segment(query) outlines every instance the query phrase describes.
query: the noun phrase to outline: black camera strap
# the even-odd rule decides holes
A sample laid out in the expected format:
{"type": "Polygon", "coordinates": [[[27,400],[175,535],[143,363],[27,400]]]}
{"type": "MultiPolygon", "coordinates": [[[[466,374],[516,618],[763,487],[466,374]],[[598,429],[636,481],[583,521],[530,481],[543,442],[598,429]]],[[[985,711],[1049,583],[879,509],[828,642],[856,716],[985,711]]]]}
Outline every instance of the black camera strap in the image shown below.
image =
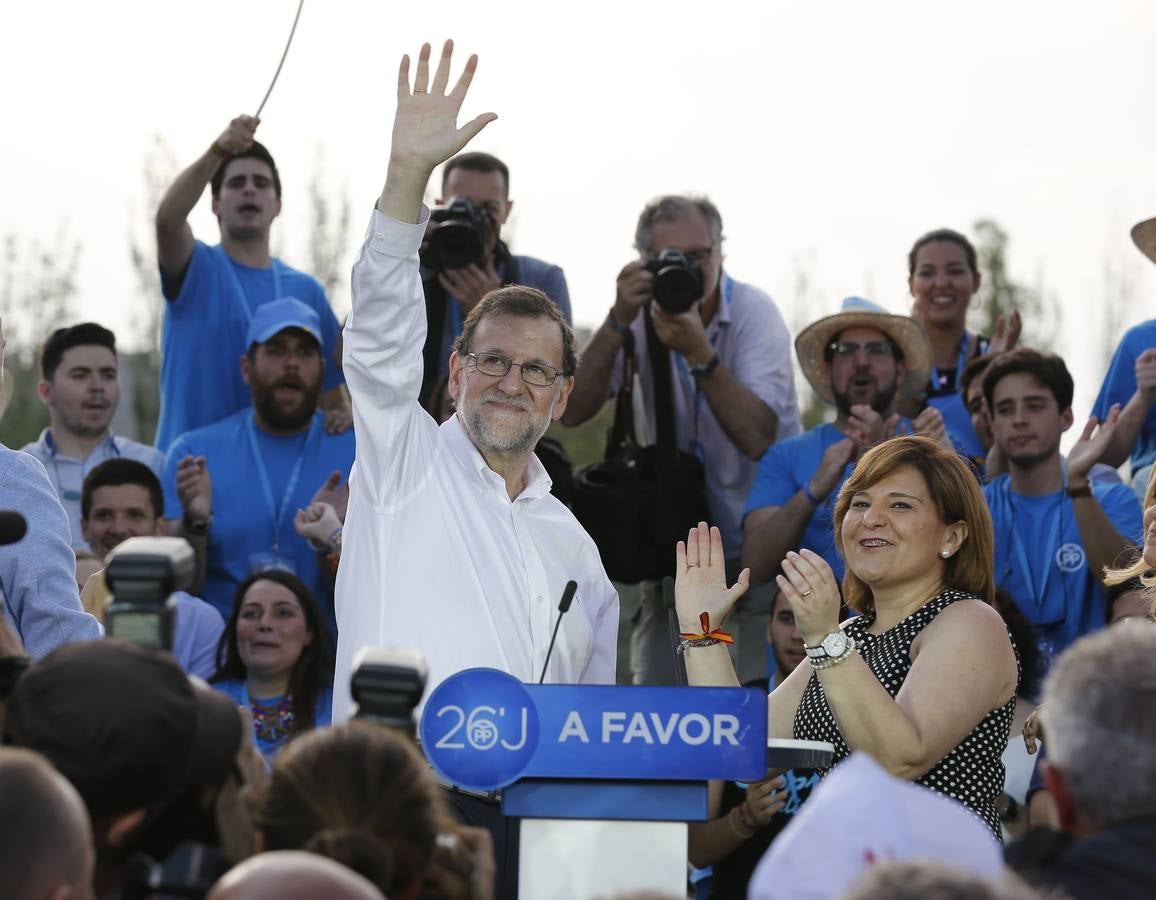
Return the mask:
{"type": "MultiPolygon", "coordinates": [[[[451,301],[434,270],[422,268],[422,276],[427,318],[427,335],[423,350],[423,377],[419,397],[426,399],[429,392],[441,383],[439,375],[443,360],[440,355],[444,334],[447,305],[451,301]]],[[[499,240],[494,252],[495,269],[503,269],[502,286],[521,284],[521,266],[504,241],[499,240]]],[[[432,398],[435,404],[438,398],[432,398]]]]}
{"type": "Polygon", "coordinates": [[[648,307],[642,307],[646,329],[647,345],[653,387],[655,415],[655,443],[659,462],[673,465],[677,459],[677,450],[671,380],[670,351],[658,338],[648,307]]]}

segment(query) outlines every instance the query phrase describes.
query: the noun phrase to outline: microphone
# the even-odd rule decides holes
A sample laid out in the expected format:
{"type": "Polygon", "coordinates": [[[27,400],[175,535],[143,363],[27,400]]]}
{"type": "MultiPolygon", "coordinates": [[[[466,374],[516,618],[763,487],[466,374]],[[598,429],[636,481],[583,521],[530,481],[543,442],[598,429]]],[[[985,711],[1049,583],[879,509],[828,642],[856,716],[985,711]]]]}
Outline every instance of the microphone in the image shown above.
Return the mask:
{"type": "Polygon", "coordinates": [[[0,545],[14,544],[23,539],[27,531],[27,521],[21,513],[13,510],[0,510],[0,545]]]}
{"type": "Polygon", "coordinates": [[[570,608],[577,590],[577,583],[573,580],[569,580],[564,588],[558,608],[559,615],[556,620],[555,625],[539,681],[539,685],[544,683],[544,679],[556,640],[562,617],[570,608]]]}
{"type": "Polygon", "coordinates": [[[667,613],[668,625],[671,636],[671,649],[676,681],[679,687],[688,685],[684,662],[677,650],[679,643],[679,629],[677,617],[673,577],[665,576],[662,582],[663,603],[667,613]]]}

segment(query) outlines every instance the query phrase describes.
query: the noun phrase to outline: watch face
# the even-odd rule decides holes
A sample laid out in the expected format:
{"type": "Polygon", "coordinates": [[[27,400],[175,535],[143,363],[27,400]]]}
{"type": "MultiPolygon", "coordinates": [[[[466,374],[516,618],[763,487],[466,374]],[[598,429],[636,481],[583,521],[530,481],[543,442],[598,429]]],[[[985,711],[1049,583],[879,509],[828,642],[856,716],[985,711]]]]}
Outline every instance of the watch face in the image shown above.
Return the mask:
{"type": "Polygon", "coordinates": [[[847,644],[847,638],[841,630],[830,634],[822,641],[821,646],[828,656],[835,657],[839,656],[845,651],[847,644]]]}

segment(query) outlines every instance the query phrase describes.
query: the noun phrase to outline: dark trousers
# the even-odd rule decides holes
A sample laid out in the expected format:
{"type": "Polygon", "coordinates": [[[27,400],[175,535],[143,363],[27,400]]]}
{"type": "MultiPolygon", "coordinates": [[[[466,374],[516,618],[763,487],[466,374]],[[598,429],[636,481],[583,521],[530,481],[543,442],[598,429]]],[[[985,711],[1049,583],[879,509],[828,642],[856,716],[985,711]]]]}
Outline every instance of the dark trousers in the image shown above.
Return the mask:
{"type": "Polygon", "coordinates": [[[517,900],[518,892],[520,819],[504,816],[499,803],[445,788],[444,794],[457,820],[466,825],[484,828],[490,832],[492,838],[496,868],[495,899],[500,900],[517,900]]]}

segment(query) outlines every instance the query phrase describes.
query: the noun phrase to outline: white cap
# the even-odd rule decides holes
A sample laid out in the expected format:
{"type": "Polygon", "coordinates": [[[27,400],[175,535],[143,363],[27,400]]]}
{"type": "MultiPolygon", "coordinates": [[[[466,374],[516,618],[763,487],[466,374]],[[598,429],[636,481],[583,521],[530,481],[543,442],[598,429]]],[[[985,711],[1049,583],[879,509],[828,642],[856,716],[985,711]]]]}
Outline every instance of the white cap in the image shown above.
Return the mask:
{"type": "Polygon", "coordinates": [[[815,900],[840,897],[873,863],[916,858],[931,859],[998,882],[1004,870],[1002,849],[981,819],[961,804],[921,786],[892,776],[870,757],[862,752],[853,754],[823,779],[785,829],[778,835],[754,871],[748,890],[748,900],[815,900]]]}

